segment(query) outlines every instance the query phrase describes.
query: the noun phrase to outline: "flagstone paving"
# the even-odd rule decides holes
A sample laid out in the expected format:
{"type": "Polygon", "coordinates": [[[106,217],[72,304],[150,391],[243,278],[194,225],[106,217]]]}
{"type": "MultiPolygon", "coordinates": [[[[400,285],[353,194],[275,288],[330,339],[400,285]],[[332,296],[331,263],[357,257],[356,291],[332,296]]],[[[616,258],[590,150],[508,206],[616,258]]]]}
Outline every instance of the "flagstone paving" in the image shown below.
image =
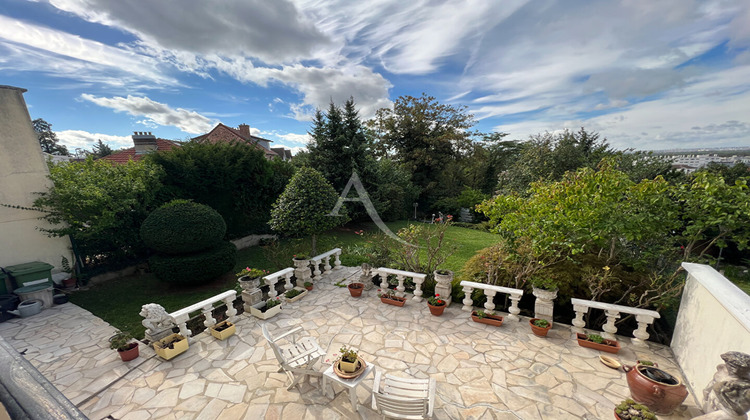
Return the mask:
{"type": "MultiPolygon", "coordinates": [[[[276,359],[261,334],[260,323],[266,323],[272,331],[300,325],[329,352],[319,367],[322,372],[344,343],[356,347],[364,359],[386,373],[437,378],[436,419],[611,419],[615,404],[630,396],[624,373],[607,368],[598,361],[599,352],[579,347],[567,325],[556,323],[546,339],[532,335],[525,316],[518,322],[506,321],[500,328],[474,323],[456,302],[440,317],[431,316],[425,303],[408,302],[404,308],[381,304],[374,290],[365,291],[362,298],[351,298],[347,290],[333,285],[343,278],[358,277],[358,268],[345,268],[316,283],[315,289],[300,301],[285,305],[281,314],[264,322],[243,313],[236,321],[237,333],[225,341],[217,341],[206,332],[192,338],[189,350],[171,361],[160,360],[148,346],[140,344],[141,357],[125,364],[106,342],[116,329],[73,303],[54,307],[32,317],[0,323],[0,335],[23,355],[91,419],[115,418],[125,420],[148,419],[325,419],[382,418],[371,409],[368,390],[358,387],[359,413],[353,413],[347,393],[338,387],[332,400],[320,389],[317,379],[287,392],[287,377],[278,371],[276,359]]],[[[641,357],[652,360],[671,373],[680,373],[669,347],[649,343],[649,349],[634,349],[627,338],[619,337],[623,347],[617,359],[628,364],[641,357]]],[[[659,416],[666,420],[691,418],[700,414],[692,396],[672,416],[659,416]]],[[[372,375],[362,382],[372,388],[372,375]]]]}

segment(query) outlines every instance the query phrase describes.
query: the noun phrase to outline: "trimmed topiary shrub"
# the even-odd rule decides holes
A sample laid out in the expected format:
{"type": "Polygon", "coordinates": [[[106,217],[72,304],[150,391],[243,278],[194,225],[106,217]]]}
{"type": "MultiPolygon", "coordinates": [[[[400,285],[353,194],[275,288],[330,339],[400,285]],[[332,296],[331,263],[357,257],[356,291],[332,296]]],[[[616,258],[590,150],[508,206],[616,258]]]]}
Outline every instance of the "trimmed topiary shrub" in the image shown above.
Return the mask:
{"type": "Polygon", "coordinates": [[[221,243],[226,231],[226,225],[221,215],[210,207],[205,205],[185,200],[173,200],[152,212],[143,223],[140,230],[141,237],[147,246],[160,253],[174,255],[197,252],[214,248],[221,243]]]}
{"type": "Polygon", "coordinates": [[[149,260],[150,268],[159,279],[171,283],[190,285],[202,284],[223,274],[233,269],[236,259],[236,247],[230,242],[221,242],[217,247],[207,250],[189,254],[179,255],[154,255],[149,260]]]}

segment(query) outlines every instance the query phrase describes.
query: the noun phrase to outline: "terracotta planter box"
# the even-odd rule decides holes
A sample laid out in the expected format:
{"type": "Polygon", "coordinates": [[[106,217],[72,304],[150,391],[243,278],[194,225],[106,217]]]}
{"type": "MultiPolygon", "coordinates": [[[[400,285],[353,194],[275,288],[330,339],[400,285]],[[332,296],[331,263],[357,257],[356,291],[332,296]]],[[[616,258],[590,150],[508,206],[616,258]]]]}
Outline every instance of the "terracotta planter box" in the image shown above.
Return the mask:
{"type": "Polygon", "coordinates": [[[485,324],[498,327],[502,325],[503,321],[503,316],[492,315],[486,314],[482,319],[477,315],[477,311],[472,311],[471,317],[474,322],[485,324]]]}
{"type": "Polygon", "coordinates": [[[441,316],[443,313],[446,307],[446,305],[434,306],[428,303],[428,306],[430,311],[433,316],[441,316]]]}
{"type": "Polygon", "coordinates": [[[290,303],[295,302],[303,298],[308,292],[304,287],[299,287],[299,286],[289,290],[297,290],[302,292],[298,295],[292,298],[287,298],[284,294],[284,300],[288,303],[290,303]]]}
{"type": "Polygon", "coordinates": [[[123,362],[127,362],[133,360],[139,356],[139,346],[137,342],[133,342],[135,343],[131,343],[131,347],[127,350],[121,351],[118,350],[118,354],[123,362]]]}
{"type": "Polygon", "coordinates": [[[220,340],[224,340],[235,334],[236,328],[234,324],[228,321],[224,321],[217,324],[210,328],[211,335],[220,340]],[[228,327],[221,330],[216,329],[224,326],[228,327]]]}
{"type": "Polygon", "coordinates": [[[360,283],[352,283],[347,286],[347,287],[352,297],[359,297],[361,296],[364,289],[364,284],[360,283]]]}
{"type": "Polygon", "coordinates": [[[542,337],[546,337],[548,333],[552,326],[550,323],[546,328],[545,328],[534,325],[534,321],[536,321],[540,318],[532,318],[529,322],[533,333],[538,336],[542,337]]]}
{"type": "Polygon", "coordinates": [[[264,312],[262,312],[260,308],[265,307],[266,303],[265,300],[254,305],[250,309],[250,313],[257,318],[265,320],[270,318],[276,315],[281,312],[282,306],[281,304],[273,307],[264,312]]]}
{"type": "Polygon", "coordinates": [[[387,304],[395,306],[402,307],[404,306],[407,300],[406,298],[394,296],[392,297],[381,297],[381,302],[387,304]]]}
{"type": "Polygon", "coordinates": [[[577,333],[577,341],[580,346],[610,353],[614,354],[618,353],[621,347],[619,342],[612,340],[606,339],[600,344],[589,341],[586,338],[586,334],[577,333]]]}
{"type": "Polygon", "coordinates": [[[184,336],[174,333],[154,343],[153,346],[156,354],[165,360],[170,360],[178,355],[183,353],[188,350],[189,346],[188,341],[184,336]],[[167,343],[172,343],[172,348],[168,347],[167,343]],[[172,341],[176,339],[180,341],[172,341]]]}

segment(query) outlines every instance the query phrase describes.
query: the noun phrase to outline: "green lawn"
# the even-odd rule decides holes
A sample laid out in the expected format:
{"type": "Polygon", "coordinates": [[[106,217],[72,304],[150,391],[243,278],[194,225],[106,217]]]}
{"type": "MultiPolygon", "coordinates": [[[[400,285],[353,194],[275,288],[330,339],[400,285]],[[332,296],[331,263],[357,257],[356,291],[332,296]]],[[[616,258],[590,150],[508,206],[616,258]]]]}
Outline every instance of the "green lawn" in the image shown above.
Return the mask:
{"type": "Polygon", "coordinates": [[[742,290],[750,296],[750,270],[744,267],[740,266],[727,265],[723,267],[724,272],[724,276],[730,280],[742,290]]]}
{"type": "MultiPolygon", "coordinates": [[[[159,281],[150,273],[119,278],[92,286],[87,290],[75,292],[69,297],[72,302],[90,311],[107,322],[119,329],[129,331],[137,337],[142,337],[144,331],[139,314],[142,305],[149,303],[158,303],[171,312],[235,287],[235,276],[231,274],[224,276],[208,285],[188,288],[169,285],[159,281]]],[[[446,241],[457,246],[457,250],[442,267],[459,273],[463,265],[477,251],[499,241],[497,235],[470,229],[451,226],[446,233],[446,241]]],[[[334,247],[341,247],[346,254],[346,247],[359,243],[363,238],[353,232],[361,229],[367,232],[377,232],[377,227],[372,223],[357,225],[350,225],[332,230],[319,238],[318,253],[323,252],[334,247]]],[[[234,273],[247,266],[272,271],[278,270],[273,262],[266,259],[261,248],[256,246],[239,251],[234,273]]],[[[301,241],[290,240],[283,243],[291,252],[309,252],[309,240],[301,241]]],[[[406,221],[387,223],[393,232],[411,223],[406,221]]],[[[287,266],[291,266],[291,256],[289,254],[287,266]]]]}

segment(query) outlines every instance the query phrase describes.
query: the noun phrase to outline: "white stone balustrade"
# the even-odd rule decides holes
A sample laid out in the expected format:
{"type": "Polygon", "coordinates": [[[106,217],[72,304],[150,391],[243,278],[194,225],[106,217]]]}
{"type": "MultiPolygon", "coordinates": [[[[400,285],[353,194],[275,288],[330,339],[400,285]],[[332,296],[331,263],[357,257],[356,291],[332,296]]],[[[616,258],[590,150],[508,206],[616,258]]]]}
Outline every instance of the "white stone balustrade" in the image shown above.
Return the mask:
{"type": "Polygon", "coordinates": [[[289,267],[276,272],[275,272],[264,277],[263,278],[264,283],[269,286],[269,290],[268,295],[270,299],[276,298],[277,294],[275,287],[276,284],[282,277],[285,278],[285,282],[284,286],[285,290],[289,290],[294,287],[291,282],[291,278],[295,270],[291,267],[289,267]]]}
{"type": "Polygon", "coordinates": [[[422,286],[426,277],[426,274],[412,272],[382,267],[374,271],[381,279],[380,287],[384,290],[388,288],[388,280],[387,282],[388,275],[395,275],[398,281],[397,292],[397,296],[404,297],[405,293],[405,287],[404,283],[407,278],[412,278],[415,284],[415,287],[413,300],[416,302],[420,302],[423,300],[422,295],[423,295],[422,286]]]}
{"type": "Polygon", "coordinates": [[[607,321],[603,327],[602,337],[612,340],[616,339],[614,335],[617,331],[616,320],[620,318],[622,313],[635,315],[638,325],[637,329],[633,332],[634,337],[631,341],[633,345],[643,347],[648,345],[644,342],[650,337],[647,331],[648,325],[652,324],[656,318],[660,318],[660,314],[656,311],[594,301],[573,298],[571,299],[576,315],[572,323],[574,327],[572,329],[574,333],[584,333],[585,322],[583,318],[586,313],[592,308],[604,310],[607,317],[607,321]]]}
{"type": "Polygon", "coordinates": [[[342,252],[341,248],[335,248],[319,255],[312,257],[310,261],[313,265],[313,280],[319,280],[323,276],[330,274],[332,269],[340,269],[341,265],[340,257],[342,252]],[[332,256],[334,259],[334,267],[332,268],[330,262],[332,256]],[[321,273],[320,266],[323,262],[325,264],[321,273]]]}
{"type": "Polygon", "coordinates": [[[511,301],[511,305],[508,310],[509,314],[506,318],[513,321],[519,321],[518,313],[520,313],[519,302],[523,294],[523,290],[474,282],[462,281],[460,284],[465,295],[462,309],[465,311],[473,311],[473,301],[471,296],[474,289],[478,289],[482,290],[487,299],[484,306],[487,311],[494,311],[495,305],[493,301],[494,297],[498,292],[508,294],[511,301]]]}
{"type": "Polygon", "coordinates": [[[227,320],[231,321],[237,313],[233,303],[236,298],[236,290],[230,290],[214,296],[192,305],[178,310],[169,314],[173,321],[179,328],[180,334],[189,339],[193,334],[187,327],[187,323],[190,318],[190,313],[200,310],[205,317],[204,326],[210,328],[216,324],[216,319],[213,318],[212,313],[215,303],[222,302],[227,305],[227,320]]]}

